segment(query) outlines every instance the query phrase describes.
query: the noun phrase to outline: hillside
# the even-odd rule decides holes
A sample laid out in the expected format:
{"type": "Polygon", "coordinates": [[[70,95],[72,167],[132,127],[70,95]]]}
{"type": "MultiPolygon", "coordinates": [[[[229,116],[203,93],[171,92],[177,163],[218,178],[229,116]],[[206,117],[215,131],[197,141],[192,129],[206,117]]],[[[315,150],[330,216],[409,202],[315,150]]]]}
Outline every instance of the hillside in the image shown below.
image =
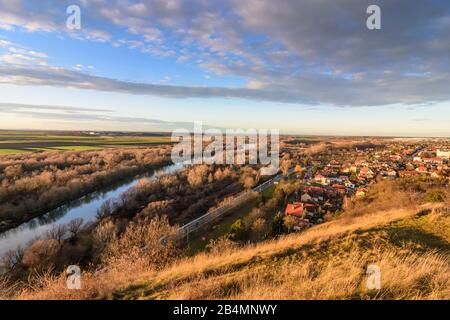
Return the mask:
{"type": "Polygon", "coordinates": [[[187,260],[158,275],[151,275],[146,279],[120,290],[108,297],[119,299],[364,299],[368,298],[387,299],[450,299],[450,218],[449,211],[438,213],[428,210],[414,214],[404,211],[393,211],[346,220],[334,221],[314,228],[304,234],[288,236],[277,240],[237,250],[226,251],[216,255],[201,255],[187,260]],[[366,286],[366,269],[368,264],[377,264],[381,269],[382,289],[378,291],[367,291],[366,286]]]}
{"type": "Polygon", "coordinates": [[[314,227],[303,233],[287,235],[278,239],[239,248],[228,248],[215,253],[201,253],[193,257],[186,258],[159,272],[149,272],[144,270],[116,269],[89,276],[82,291],[74,292],[64,290],[64,282],[60,280],[49,281],[45,290],[33,293],[24,293],[20,298],[30,299],[41,298],[150,299],[450,299],[450,209],[441,204],[401,210],[397,209],[360,216],[342,218],[314,227]],[[381,290],[368,290],[366,286],[367,276],[366,272],[368,264],[375,264],[381,268],[381,290]]]}

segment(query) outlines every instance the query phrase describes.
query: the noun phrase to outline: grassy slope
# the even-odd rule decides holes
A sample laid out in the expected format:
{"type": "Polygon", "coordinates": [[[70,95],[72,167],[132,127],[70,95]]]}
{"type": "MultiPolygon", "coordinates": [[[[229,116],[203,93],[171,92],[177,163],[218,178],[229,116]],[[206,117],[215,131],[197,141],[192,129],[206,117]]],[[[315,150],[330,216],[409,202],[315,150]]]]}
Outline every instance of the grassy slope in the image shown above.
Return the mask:
{"type": "Polygon", "coordinates": [[[434,213],[422,215],[410,210],[394,210],[356,218],[336,220],[316,227],[302,234],[291,235],[280,239],[216,255],[199,254],[182,262],[163,272],[143,276],[143,280],[138,281],[107,296],[108,298],[125,299],[347,299],[351,298],[362,299],[370,298],[391,299],[450,299],[450,216],[434,213]],[[366,290],[366,267],[372,263],[378,265],[382,272],[382,288],[379,292],[366,290]]]}
{"type": "Polygon", "coordinates": [[[97,273],[83,273],[82,290],[66,290],[64,276],[57,278],[43,278],[38,282],[41,289],[21,293],[18,299],[450,299],[450,209],[445,213],[428,212],[424,215],[424,209],[447,206],[448,204],[413,206],[408,208],[377,211],[361,216],[346,216],[314,227],[300,234],[293,234],[277,239],[236,249],[229,249],[217,254],[200,253],[192,257],[186,257],[163,270],[156,272],[124,260],[124,265],[116,265],[97,273]],[[377,264],[381,269],[382,290],[371,291],[366,288],[368,264],[377,264]]]}

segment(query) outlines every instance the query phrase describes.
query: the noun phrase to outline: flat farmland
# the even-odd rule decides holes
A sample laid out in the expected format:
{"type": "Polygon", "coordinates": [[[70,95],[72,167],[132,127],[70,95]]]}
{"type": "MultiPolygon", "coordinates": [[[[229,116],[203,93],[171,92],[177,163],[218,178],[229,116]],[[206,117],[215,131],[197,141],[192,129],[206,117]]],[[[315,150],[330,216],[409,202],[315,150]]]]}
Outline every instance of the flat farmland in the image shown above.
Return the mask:
{"type": "Polygon", "coordinates": [[[0,155],[18,154],[22,153],[33,152],[52,151],[56,152],[67,151],[79,151],[98,150],[108,148],[137,147],[171,143],[170,135],[165,133],[155,133],[150,134],[144,133],[140,134],[136,133],[110,133],[106,132],[94,133],[72,132],[56,132],[34,131],[0,131],[0,155]]]}

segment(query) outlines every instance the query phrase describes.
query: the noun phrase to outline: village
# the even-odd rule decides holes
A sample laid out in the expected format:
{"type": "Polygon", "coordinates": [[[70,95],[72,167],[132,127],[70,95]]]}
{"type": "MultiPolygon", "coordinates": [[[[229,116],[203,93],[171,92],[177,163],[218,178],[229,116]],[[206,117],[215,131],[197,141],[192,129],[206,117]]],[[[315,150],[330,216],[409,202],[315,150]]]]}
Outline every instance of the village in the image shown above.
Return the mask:
{"type": "Polygon", "coordinates": [[[408,145],[394,143],[381,146],[366,146],[324,151],[304,161],[305,166],[297,165],[295,169],[295,180],[301,181],[301,187],[290,198],[282,214],[290,219],[289,223],[294,225],[292,230],[299,231],[325,221],[341,210],[345,202],[355,199],[363,199],[372,185],[382,180],[394,180],[404,178],[425,178],[450,180],[450,148],[445,145],[426,144],[422,145],[408,145]]]}

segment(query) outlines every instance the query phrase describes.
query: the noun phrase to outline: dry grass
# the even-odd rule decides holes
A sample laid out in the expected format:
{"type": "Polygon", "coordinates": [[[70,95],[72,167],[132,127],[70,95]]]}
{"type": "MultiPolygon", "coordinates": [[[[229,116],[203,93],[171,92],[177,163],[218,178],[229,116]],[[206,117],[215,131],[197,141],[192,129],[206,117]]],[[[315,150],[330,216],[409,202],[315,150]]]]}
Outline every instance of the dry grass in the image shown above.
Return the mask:
{"type": "Polygon", "coordinates": [[[357,250],[349,252],[348,256],[334,256],[317,263],[317,260],[308,257],[298,258],[291,262],[292,257],[266,263],[237,272],[230,272],[223,275],[194,279],[181,285],[170,288],[166,291],[161,291],[151,298],[179,299],[329,299],[450,299],[450,271],[448,267],[448,259],[433,252],[422,256],[415,254],[398,254],[397,250],[381,250],[364,254],[357,250]],[[368,261],[372,261],[382,269],[382,289],[378,291],[371,291],[365,286],[368,261]]]}
{"type": "Polygon", "coordinates": [[[201,253],[193,257],[180,262],[160,274],[160,278],[171,278],[173,279],[183,277],[189,274],[200,274],[212,269],[218,269],[235,264],[244,264],[249,262],[256,257],[261,259],[290,250],[297,250],[305,245],[324,242],[350,232],[360,229],[367,229],[392,221],[397,220],[411,216],[413,212],[406,210],[393,210],[376,214],[333,221],[314,227],[299,235],[295,234],[283,237],[277,240],[265,242],[254,245],[247,246],[241,249],[223,253],[216,255],[209,255],[205,253],[201,253]]]}
{"type": "Polygon", "coordinates": [[[448,239],[450,230],[436,229],[433,224],[445,225],[449,224],[449,216],[438,215],[434,213],[423,216],[416,213],[438,205],[428,205],[411,209],[383,211],[363,216],[346,217],[317,226],[303,233],[286,236],[279,239],[240,248],[233,248],[217,253],[202,253],[190,258],[184,258],[157,273],[137,264],[117,266],[102,273],[83,275],[83,288],[79,291],[66,291],[63,279],[51,282],[44,288],[35,292],[24,292],[17,298],[26,299],[82,299],[105,298],[128,299],[450,299],[450,273],[449,262],[450,250],[448,239]],[[367,264],[377,264],[382,270],[382,289],[378,291],[367,290],[365,285],[367,264]],[[406,229],[412,234],[419,233],[418,237],[412,236],[410,241],[395,236],[404,235],[406,229]],[[429,236],[432,240],[427,246],[429,236]]]}
{"type": "Polygon", "coordinates": [[[55,277],[47,275],[41,275],[39,282],[35,286],[25,289],[12,298],[20,300],[77,300],[96,299],[108,295],[119,286],[123,286],[133,282],[140,278],[146,269],[148,271],[148,265],[144,263],[140,263],[136,261],[129,263],[123,261],[112,268],[105,269],[94,273],[86,272],[82,273],[81,290],[71,290],[67,289],[66,280],[65,276],[55,277]]]}
{"type": "Polygon", "coordinates": [[[66,274],[57,277],[51,272],[35,274],[24,283],[23,288],[15,298],[20,299],[93,299],[107,295],[119,286],[125,285],[134,281],[145,272],[152,270],[156,271],[171,263],[176,259],[178,250],[174,244],[173,236],[178,229],[169,225],[168,218],[164,216],[155,218],[137,223],[130,223],[120,236],[114,233],[108,237],[108,222],[105,223],[106,228],[100,227],[100,238],[110,237],[109,242],[98,241],[105,244],[99,259],[100,270],[82,273],[81,282],[81,290],[68,290],[66,284],[66,274]],[[169,236],[164,246],[160,240],[161,236],[169,236]]]}
{"type": "Polygon", "coordinates": [[[393,224],[386,230],[394,230],[399,222],[410,219],[415,215],[410,211],[397,210],[383,213],[330,222],[312,229],[301,235],[291,235],[278,240],[213,255],[201,254],[177,264],[167,270],[162,272],[116,294],[115,298],[186,299],[349,299],[353,298],[402,299],[441,299],[450,298],[450,289],[449,248],[447,242],[446,253],[429,250],[425,252],[415,252],[415,244],[405,243],[399,247],[389,243],[389,239],[380,232],[380,225],[393,224]],[[366,291],[364,284],[366,268],[369,263],[376,263],[382,269],[382,290],[375,292],[366,291]]]}

